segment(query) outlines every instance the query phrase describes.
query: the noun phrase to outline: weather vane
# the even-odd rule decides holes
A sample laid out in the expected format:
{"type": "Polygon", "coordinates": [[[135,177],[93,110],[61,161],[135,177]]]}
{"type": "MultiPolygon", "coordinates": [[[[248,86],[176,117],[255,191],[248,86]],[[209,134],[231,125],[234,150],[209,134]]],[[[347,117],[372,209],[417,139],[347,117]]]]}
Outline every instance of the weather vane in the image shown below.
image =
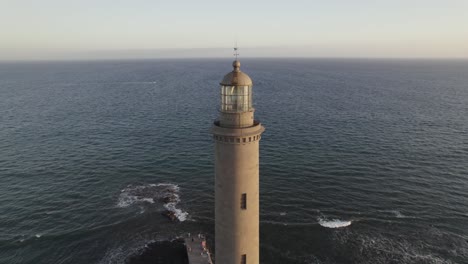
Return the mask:
{"type": "Polygon", "coordinates": [[[236,59],[237,60],[239,53],[238,52],[237,41],[234,48],[234,55],[236,59]]]}

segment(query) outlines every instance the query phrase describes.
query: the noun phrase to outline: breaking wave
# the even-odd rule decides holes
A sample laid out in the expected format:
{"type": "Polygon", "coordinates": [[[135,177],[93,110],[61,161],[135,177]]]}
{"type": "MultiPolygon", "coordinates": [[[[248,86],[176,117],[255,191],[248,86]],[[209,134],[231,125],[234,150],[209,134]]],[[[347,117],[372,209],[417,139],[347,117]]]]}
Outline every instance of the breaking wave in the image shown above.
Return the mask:
{"type": "Polygon", "coordinates": [[[117,203],[117,207],[123,208],[128,207],[134,204],[143,203],[147,203],[152,204],[157,203],[161,203],[166,210],[170,212],[181,222],[187,220],[188,213],[176,207],[180,200],[179,193],[180,189],[177,185],[168,183],[158,183],[160,184],[137,185],[129,185],[125,188],[121,190],[117,203]]]}
{"type": "Polygon", "coordinates": [[[392,210],[394,211],[390,211],[396,216],[394,217],[401,218],[405,218],[405,214],[404,216],[400,211],[396,210],[392,210]]]}
{"type": "Polygon", "coordinates": [[[351,225],[352,221],[345,221],[337,219],[328,220],[323,218],[318,218],[318,222],[321,226],[329,228],[339,228],[346,227],[350,225],[351,225]]]}

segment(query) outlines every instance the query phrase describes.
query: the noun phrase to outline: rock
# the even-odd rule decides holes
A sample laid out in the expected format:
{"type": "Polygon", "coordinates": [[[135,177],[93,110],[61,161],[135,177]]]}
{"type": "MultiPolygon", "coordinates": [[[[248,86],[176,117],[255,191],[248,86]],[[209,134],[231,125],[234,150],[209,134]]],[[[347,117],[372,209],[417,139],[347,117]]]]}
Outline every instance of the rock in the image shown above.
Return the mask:
{"type": "Polygon", "coordinates": [[[159,201],[160,201],[167,204],[168,203],[172,203],[177,202],[177,197],[176,195],[171,193],[172,194],[167,194],[160,198],[159,201]]]}
{"type": "Polygon", "coordinates": [[[166,216],[168,218],[173,222],[177,222],[179,221],[177,217],[174,212],[168,210],[164,210],[166,211],[162,212],[162,215],[166,216]]]}

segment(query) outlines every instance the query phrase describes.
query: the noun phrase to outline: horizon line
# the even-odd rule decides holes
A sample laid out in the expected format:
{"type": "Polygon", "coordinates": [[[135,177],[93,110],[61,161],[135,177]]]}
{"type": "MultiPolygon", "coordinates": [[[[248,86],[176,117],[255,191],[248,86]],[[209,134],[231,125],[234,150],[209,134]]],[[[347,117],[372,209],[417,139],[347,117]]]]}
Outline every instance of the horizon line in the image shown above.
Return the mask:
{"type": "MultiPolygon", "coordinates": [[[[134,61],[157,60],[220,60],[229,59],[236,60],[236,57],[212,57],[207,56],[203,57],[149,57],[145,58],[139,57],[126,57],[104,58],[54,58],[22,59],[0,59],[0,63],[29,62],[88,62],[111,61],[134,61]]],[[[258,57],[250,56],[238,57],[237,60],[248,59],[269,59],[282,60],[293,59],[316,60],[405,60],[448,61],[448,60],[455,61],[463,61],[468,60],[468,57],[425,57],[421,56],[409,57],[383,57],[347,56],[280,56],[276,57],[272,56],[260,56],[258,57]]]]}
{"type": "MultiPolygon", "coordinates": [[[[433,52],[431,48],[427,49],[412,50],[412,48],[390,47],[380,47],[374,48],[370,46],[356,44],[351,46],[318,44],[314,45],[305,45],[291,46],[287,45],[277,46],[263,46],[251,47],[247,46],[240,49],[239,59],[248,58],[294,58],[313,59],[322,58],[353,59],[423,59],[446,60],[450,59],[463,60],[468,59],[468,50],[460,49],[448,49],[442,52],[433,52]]],[[[113,49],[75,49],[53,48],[38,48],[26,50],[22,49],[0,50],[0,61],[47,61],[118,60],[157,59],[183,59],[234,58],[232,48],[216,47],[196,47],[188,48],[170,47],[168,48],[135,48],[113,49]]]]}

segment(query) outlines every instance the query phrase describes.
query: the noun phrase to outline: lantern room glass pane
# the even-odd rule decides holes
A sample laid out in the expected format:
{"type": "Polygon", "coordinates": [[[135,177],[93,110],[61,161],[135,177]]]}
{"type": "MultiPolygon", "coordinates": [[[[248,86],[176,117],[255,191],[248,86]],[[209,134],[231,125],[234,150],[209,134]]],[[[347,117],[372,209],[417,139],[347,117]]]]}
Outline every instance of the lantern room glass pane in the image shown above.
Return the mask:
{"type": "Polygon", "coordinates": [[[248,86],[221,86],[221,110],[229,112],[244,112],[252,110],[252,94],[251,96],[252,87],[248,86]]]}

